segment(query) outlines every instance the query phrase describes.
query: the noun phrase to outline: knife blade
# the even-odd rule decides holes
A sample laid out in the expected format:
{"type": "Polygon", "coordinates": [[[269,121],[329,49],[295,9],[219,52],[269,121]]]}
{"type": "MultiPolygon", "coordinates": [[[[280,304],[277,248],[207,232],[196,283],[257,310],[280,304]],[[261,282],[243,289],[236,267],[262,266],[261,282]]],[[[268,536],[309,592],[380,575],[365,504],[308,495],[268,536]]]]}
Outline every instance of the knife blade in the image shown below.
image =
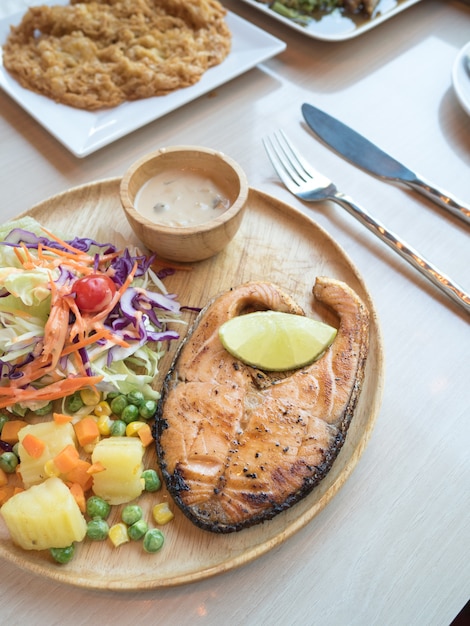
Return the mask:
{"type": "Polygon", "coordinates": [[[340,121],[310,104],[304,103],[301,108],[305,120],[312,131],[326,144],[346,159],[366,171],[378,177],[394,183],[402,184],[420,193],[454,216],[470,225],[470,206],[462,202],[443,189],[439,189],[428,181],[422,176],[414,172],[379,148],[370,141],[340,121]]]}

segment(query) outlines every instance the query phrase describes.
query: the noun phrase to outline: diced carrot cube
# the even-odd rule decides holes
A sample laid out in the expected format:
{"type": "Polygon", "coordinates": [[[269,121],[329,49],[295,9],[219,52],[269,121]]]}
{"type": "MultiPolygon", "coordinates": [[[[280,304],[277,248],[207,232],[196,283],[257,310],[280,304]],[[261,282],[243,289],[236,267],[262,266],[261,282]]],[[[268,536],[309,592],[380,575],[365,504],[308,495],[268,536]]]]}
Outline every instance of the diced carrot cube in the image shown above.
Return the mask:
{"type": "Polygon", "coordinates": [[[89,490],[93,483],[93,476],[88,473],[88,470],[91,464],[89,462],[82,459],[79,459],[76,467],[64,475],[64,480],[67,482],[80,484],[85,492],[89,490]]]}
{"type": "Polygon", "coordinates": [[[102,472],[106,469],[104,465],[100,462],[99,461],[91,464],[87,471],[87,473],[91,475],[102,472]]]}
{"type": "Polygon", "coordinates": [[[22,444],[27,454],[33,458],[40,458],[43,453],[45,449],[45,442],[34,435],[29,433],[24,436],[22,440],[22,444]]]}
{"type": "Polygon", "coordinates": [[[0,506],[2,505],[10,498],[15,494],[15,487],[12,485],[6,485],[2,487],[0,487],[0,506]]]}
{"type": "Polygon", "coordinates": [[[78,465],[79,457],[79,453],[73,444],[69,444],[58,454],[53,459],[54,464],[61,474],[66,474],[72,470],[78,465]]]}
{"type": "Polygon", "coordinates": [[[18,434],[21,429],[27,425],[27,422],[20,420],[11,420],[6,422],[3,426],[1,434],[1,439],[6,442],[12,445],[18,442],[18,434]]]}
{"type": "Polygon", "coordinates": [[[68,415],[54,412],[53,415],[53,421],[58,424],[63,424],[71,422],[73,418],[73,416],[68,415]]]}
{"type": "Polygon", "coordinates": [[[151,444],[154,440],[151,430],[150,426],[147,424],[138,429],[138,436],[140,439],[144,447],[146,447],[151,444]]]}
{"type": "Polygon", "coordinates": [[[6,472],[1,468],[0,469],[0,487],[2,487],[8,484],[8,476],[6,472]]]}
{"type": "Polygon", "coordinates": [[[74,426],[75,431],[79,444],[83,447],[93,443],[99,439],[100,435],[99,429],[96,421],[91,417],[88,416],[83,418],[78,422],[74,426]]]}
{"type": "Polygon", "coordinates": [[[72,483],[69,488],[71,493],[78,505],[81,512],[85,514],[86,508],[86,500],[84,490],[81,484],[77,483],[72,483]]]}

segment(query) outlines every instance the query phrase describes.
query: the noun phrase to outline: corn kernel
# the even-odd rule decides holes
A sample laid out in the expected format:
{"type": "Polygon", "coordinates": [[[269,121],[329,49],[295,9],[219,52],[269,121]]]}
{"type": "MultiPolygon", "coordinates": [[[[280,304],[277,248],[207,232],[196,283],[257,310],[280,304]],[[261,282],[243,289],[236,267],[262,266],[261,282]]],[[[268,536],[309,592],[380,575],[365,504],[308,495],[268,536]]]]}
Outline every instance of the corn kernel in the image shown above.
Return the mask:
{"type": "Polygon", "coordinates": [[[105,436],[105,437],[110,435],[111,431],[112,420],[111,420],[107,414],[102,414],[104,415],[99,416],[97,422],[98,427],[100,434],[100,435],[105,436]]]}
{"type": "Polygon", "coordinates": [[[126,427],[126,436],[131,437],[139,436],[138,435],[138,431],[141,427],[148,425],[144,422],[136,421],[134,422],[130,422],[126,427]]]}
{"type": "Polygon", "coordinates": [[[123,544],[130,541],[127,530],[127,526],[121,522],[112,526],[109,530],[108,536],[115,548],[123,544]]]}
{"type": "Polygon", "coordinates": [[[95,389],[89,388],[85,388],[80,391],[80,395],[81,399],[86,406],[92,406],[96,405],[100,402],[101,398],[100,392],[95,389]]]}
{"type": "Polygon", "coordinates": [[[158,504],[154,505],[152,512],[153,517],[156,523],[160,525],[163,525],[171,521],[175,517],[169,506],[167,502],[163,502],[158,504]]]}
{"type": "Polygon", "coordinates": [[[95,441],[89,444],[82,446],[82,450],[87,454],[90,454],[90,456],[93,452],[95,447],[100,440],[100,438],[97,438],[95,441]]]}
{"type": "Polygon", "coordinates": [[[49,478],[52,477],[56,477],[60,476],[60,472],[56,466],[53,459],[49,459],[44,465],[44,471],[45,475],[49,478]]]}
{"type": "Polygon", "coordinates": [[[104,401],[101,401],[95,406],[93,411],[96,416],[100,417],[104,415],[106,416],[110,416],[112,412],[111,408],[108,402],[104,401]]]}

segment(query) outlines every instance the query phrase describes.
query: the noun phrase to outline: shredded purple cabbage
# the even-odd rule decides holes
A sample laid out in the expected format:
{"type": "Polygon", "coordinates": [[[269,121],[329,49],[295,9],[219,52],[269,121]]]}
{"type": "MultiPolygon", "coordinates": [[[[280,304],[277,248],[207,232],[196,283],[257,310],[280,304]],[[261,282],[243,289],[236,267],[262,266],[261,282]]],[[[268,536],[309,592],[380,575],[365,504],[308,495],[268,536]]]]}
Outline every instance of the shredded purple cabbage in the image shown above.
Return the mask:
{"type": "MultiPolygon", "coordinates": [[[[47,246],[54,249],[66,250],[60,243],[45,236],[41,236],[21,228],[13,228],[10,232],[0,244],[14,246],[18,246],[22,244],[29,248],[36,248],[40,245],[47,246]]],[[[83,252],[88,252],[93,245],[104,249],[102,254],[109,254],[117,251],[116,247],[110,243],[106,243],[102,244],[90,238],[84,238],[76,237],[72,240],[64,242],[83,252]]]]}

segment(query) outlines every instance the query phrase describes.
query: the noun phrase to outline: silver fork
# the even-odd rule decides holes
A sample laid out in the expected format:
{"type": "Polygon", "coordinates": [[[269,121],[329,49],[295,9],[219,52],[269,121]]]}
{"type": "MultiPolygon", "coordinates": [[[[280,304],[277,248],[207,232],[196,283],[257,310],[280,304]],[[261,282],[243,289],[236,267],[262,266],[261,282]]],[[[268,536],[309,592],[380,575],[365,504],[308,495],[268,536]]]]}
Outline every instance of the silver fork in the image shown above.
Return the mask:
{"type": "Polygon", "coordinates": [[[468,313],[470,313],[470,295],[408,244],[388,229],[346,195],[338,190],[334,183],[318,172],[305,160],[288,139],[282,130],[274,134],[272,138],[264,138],[263,143],[269,158],[276,172],[289,191],[304,201],[313,202],[329,200],[337,203],[403,258],[468,313]]]}

